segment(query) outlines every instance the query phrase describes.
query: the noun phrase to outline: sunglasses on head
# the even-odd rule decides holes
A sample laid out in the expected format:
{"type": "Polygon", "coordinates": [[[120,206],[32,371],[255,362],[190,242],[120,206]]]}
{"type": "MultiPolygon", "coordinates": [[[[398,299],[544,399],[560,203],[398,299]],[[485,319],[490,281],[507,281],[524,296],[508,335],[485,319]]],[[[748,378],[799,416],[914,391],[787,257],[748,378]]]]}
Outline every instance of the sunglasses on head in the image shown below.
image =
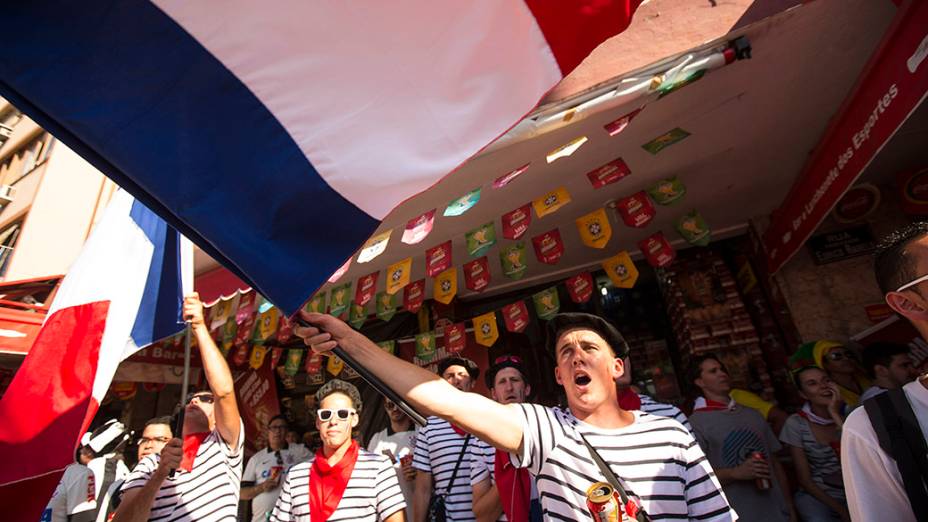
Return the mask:
{"type": "Polygon", "coordinates": [[[187,396],[185,404],[189,404],[195,399],[202,403],[212,404],[214,401],[214,396],[210,393],[192,393],[187,396]]]}
{"type": "Polygon", "coordinates": [[[353,409],[347,408],[342,408],[340,409],[321,409],[317,410],[317,416],[320,421],[325,422],[332,420],[333,414],[339,421],[346,421],[357,412],[353,409]]]}
{"type": "Polygon", "coordinates": [[[522,360],[520,357],[513,355],[505,355],[496,358],[493,364],[496,365],[501,364],[505,362],[510,362],[516,364],[522,364],[522,360]]]}
{"type": "Polygon", "coordinates": [[[826,355],[827,358],[833,361],[837,361],[846,358],[852,358],[851,354],[845,350],[841,349],[839,350],[835,350],[829,351],[826,355]]]}

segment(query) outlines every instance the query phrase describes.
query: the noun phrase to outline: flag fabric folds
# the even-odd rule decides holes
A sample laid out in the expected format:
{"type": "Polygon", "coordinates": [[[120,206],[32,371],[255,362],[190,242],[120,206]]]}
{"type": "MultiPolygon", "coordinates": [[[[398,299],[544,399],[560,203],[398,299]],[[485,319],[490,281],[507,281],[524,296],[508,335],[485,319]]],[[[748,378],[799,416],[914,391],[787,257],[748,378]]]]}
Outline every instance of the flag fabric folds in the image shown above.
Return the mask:
{"type": "Polygon", "coordinates": [[[69,2],[38,0],[4,6],[5,37],[0,72],[0,93],[286,312],[293,313],[348,258],[397,204],[428,188],[510,128],[600,43],[625,29],[641,0],[580,0],[569,2],[514,0],[491,2],[366,2],[363,9],[352,3],[315,0],[284,0],[273,5],[247,0],[206,1],[145,0],[69,2]]]}

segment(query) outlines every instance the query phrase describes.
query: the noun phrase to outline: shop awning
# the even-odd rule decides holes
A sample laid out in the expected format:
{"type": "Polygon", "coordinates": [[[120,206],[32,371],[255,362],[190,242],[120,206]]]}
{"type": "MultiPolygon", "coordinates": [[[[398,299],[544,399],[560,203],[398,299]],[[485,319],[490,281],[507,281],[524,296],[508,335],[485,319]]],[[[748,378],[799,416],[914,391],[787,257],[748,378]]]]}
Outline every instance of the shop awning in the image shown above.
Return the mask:
{"type": "Polygon", "coordinates": [[[27,354],[45,318],[62,276],[51,276],[49,277],[0,283],[0,353],[19,355],[27,354]]]}
{"type": "Polygon", "coordinates": [[[197,275],[194,282],[194,288],[199,294],[201,299],[208,307],[221,298],[229,298],[240,292],[244,292],[250,290],[249,285],[245,283],[230,271],[222,267],[219,267],[202,274],[197,275]]]}

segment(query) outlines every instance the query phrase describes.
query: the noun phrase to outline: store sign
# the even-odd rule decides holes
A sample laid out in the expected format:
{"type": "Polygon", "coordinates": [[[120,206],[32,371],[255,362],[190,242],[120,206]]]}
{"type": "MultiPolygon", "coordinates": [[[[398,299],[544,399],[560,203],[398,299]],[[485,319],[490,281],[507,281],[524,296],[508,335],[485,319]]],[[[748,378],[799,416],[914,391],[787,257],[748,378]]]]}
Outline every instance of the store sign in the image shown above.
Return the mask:
{"type": "Polygon", "coordinates": [[[928,168],[924,168],[919,170],[903,172],[896,176],[897,185],[899,188],[901,201],[903,210],[906,214],[915,216],[928,215],[928,168]]]}
{"type": "Polygon", "coordinates": [[[872,253],[875,248],[875,240],[868,225],[860,225],[842,230],[817,235],[810,238],[808,242],[808,246],[812,254],[814,262],[818,265],[826,264],[872,253]]]}
{"type": "Polygon", "coordinates": [[[834,219],[840,223],[851,223],[861,221],[871,214],[878,208],[881,198],[879,189],[872,184],[866,183],[852,188],[848,190],[835,206],[833,213],[834,219]]]}

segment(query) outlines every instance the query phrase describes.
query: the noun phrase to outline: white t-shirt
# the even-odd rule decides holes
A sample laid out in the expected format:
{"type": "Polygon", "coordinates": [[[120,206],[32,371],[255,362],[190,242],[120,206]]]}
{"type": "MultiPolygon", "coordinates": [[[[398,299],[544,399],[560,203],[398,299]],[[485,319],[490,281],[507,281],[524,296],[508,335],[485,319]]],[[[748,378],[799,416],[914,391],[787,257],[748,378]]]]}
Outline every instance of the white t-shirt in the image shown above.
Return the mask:
{"type": "Polygon", "coordinates": [[[522,454],[510,456],[514,465],[528,468],[535,478],[545,518],[565,520],[589,520],[590,514],[586,502],[586,491],[593,483],[605,480],[577,433],[582,432],[622,482],[629,496],[636,499],[653,519],[697,519],[707,521],[729,521],[738,519],[736,513],[731,509],[712,469],[696,440],[678,421],[634,410],[635,421],[626,427],[615,429],[603,429],[581,422],[567,410],[532,404],[520,404],[523,429],[522,454]]]}
{"type": "Polygon", "coordinates": [[[90,469],[82,464],[73,463],[66,467],[63,475],[41,517],[41,522],[67,522],[68,516],[73,514],[96,509],[96,496],[90,469]]]}
{"type": "MultiPolygon", "coordinates": [[[[280,449],[280,460],[279,462],[276,453],[268,448],[263,449],[252,456],[246,465],[242,480],[244,482],[252,482],[256,487],[270,478],[275,468],[279,468],[281,483],[285,474],[291,466],[309,459],[311,454],[302,444],[291,444],[285,449],[280,449]]],[[[252,522],[262,522],[267,520],[267,516],[273,509],[281,488],[279,487],[261,493],[251,500],[252,522]]]]}
{"type": "MultiPolygon", "coordinates": [[[[192,472],[178,470],[174,476],[166,479],[157,493],[151,508],[149,520],[161,520],[173,522],[211,522],[223,520],[233,522],[237,520],[242,470],[242,452],[245,431],[240,419],[239,439],[235,451],[224,441],[217,430],[212,431],[202,442],[195,457],[192,472]]],[[[160,462],[160,454],[153,454],[143,458],[130,473],[122,487],[123,492],[145,486],[160,462]]]]}
{"type": "MultiPolygon", "coordinates": [[[[446,510],[449,520],[460,521],[475,521],[472,505],[472,492],[467,453],[462,451],[465,441],[465,436],[459,435],[453,428],[449,422],[433,416],[428,418],[426,426],[420,429],[417,435],[413,464],[417,470],[431,473],[433,480],[433,491],[438,494],[444,494],[446,510]],[[462,461],[454,480],[454,484],[450,484],[452,475],[459,457],[462,461]]],[[[471,436],[467,445],[474,444],[475,438],[471,436]]]]}
{"type": "MultiPolygon", "coordinates": [[[[394,472],[388,459],[381,455],[376,455],[360,448],[359,454],[343,495],[332,515],[328,518],[328,522],[345,521],[373,521],[383,520],[405,507],[405,502],[394,472]]],[[[311,521],[309,496],[310,474],[315,455],[310,460],[293,466],[282,483],[281,493],[272,512],[270,521],[279,522],[307,522],[311,521]]]]}
{"type": "MultiPolygon", "coordinates": [[[[875,432],[864,408],[857,408],[847,418],[842,431],[841,452],[842,473],[850,513],[853,520],[892,520],[896,522],[916,521],[895,461],[881,449],[875,432]]],[[[913,381],[902,388],[913,410],[922,433],[928,435],[928,392],[928,379],[913,381]]]]}
{"type": "Polygon", "coordinates": [[[416,430],[398,432],[388,435],[388,428],[374,434],[368,444],[368,451],[375,454],[386,455],[387,451],[391,452],[396,460],[391,461],[401,490],[406,503],[406,519],[412,521],[412,505],[415,482],[404,480],[400,459],[413,454],[415,446],[416,430]]]}

